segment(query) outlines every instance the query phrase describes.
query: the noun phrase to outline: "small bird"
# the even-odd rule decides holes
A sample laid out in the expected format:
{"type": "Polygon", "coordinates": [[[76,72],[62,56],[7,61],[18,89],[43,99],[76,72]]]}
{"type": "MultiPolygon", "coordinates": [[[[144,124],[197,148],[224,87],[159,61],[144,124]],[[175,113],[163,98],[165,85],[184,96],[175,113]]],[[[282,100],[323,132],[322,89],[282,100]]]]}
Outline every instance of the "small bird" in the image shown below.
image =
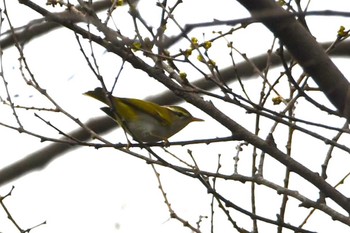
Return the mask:
{"type": "Polygon", "coordinates": [[[102,88],[99,87],[90,92],[83,93],[104,103],[109,106],[100,108],[104,112],[120,125],[123,129],[137,141],[148,143],[162,141],[168,144],[168,138],[175,134],[192,122],[199,121],[203,121],[203,120],[192,116],[186,109],[178,106],[161,106],[152,102],[130,98],[121,98],[108,95],[102,88]]]}

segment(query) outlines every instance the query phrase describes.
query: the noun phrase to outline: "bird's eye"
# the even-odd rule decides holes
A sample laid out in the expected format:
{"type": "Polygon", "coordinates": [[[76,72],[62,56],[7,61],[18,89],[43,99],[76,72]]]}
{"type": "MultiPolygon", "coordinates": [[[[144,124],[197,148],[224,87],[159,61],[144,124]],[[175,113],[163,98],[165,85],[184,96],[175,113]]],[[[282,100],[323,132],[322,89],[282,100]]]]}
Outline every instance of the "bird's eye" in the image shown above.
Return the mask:
{"type": "Polygon", "coordinates": [[[176,106],[168,106],[168,107],[177,117],[182,118],[186,118],[191,115],[184,109],[180,107],[176,106]]]}
{"type": "Polygon", "coordinates": [[[178,117],[182,118],[186,117],[186,114],[182,112],[178,111],[174,111],[174,112],[178,117]]]}

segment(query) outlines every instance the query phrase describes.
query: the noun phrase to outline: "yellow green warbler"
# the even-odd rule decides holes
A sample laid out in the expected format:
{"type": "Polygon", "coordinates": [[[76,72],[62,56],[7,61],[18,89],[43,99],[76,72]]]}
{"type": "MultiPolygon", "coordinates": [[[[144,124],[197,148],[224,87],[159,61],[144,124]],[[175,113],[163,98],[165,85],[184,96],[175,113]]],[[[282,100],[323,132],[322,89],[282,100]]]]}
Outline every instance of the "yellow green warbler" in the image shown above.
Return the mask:
{"type": "Polygon", "coordinates": [[[137,141],[146,142],[154,142],[163,141],[168,142],[168,138],[180,131],[182,129],[190,123],[196,121],[203,121],[203,120],[192,116],[186,109],[178,106],[163,106],[147,101],[130,98],[122,98],[106,95],[102,88],[99,87],[94,90],[83,93],[86,95],[95,98],[109,106],[100,109],[114,120],[129,134],[137,141]]]}

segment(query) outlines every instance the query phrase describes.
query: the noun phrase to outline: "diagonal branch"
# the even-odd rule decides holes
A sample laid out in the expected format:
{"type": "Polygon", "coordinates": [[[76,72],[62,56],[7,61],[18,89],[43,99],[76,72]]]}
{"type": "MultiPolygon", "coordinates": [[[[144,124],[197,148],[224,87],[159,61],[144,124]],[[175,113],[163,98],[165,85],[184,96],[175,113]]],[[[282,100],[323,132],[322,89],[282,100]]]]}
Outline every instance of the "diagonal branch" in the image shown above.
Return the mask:
{"type": "MultiPolygon", "coordinates": [[[[51,21],[46,21],[45,17],[40,19],[36,19],[29,22],[24,26],[17,28],[15,28],[14,33],[11,29],[1,34],[0,45],[1,49],[6,49],[12,46],[14,46],[15,42],[14,37],[16,38],[19,43],[27,43],[34,38],[39,37],[51,31],[62,27],[62,25],[56,23],[51,21]]],[[[91,8],[96,12],[106,9],[111,6],[111,0],[103,0],[101,1],[96,1],[91,4],[91,8]]],[[[73,16],[69,11],[65,11],[58,13],[54,13],[59,17],[73,23],[81,22],[81,19],[73,16]]],[[[77,5],[76,8],[81,10],[81,6],[77,5]]]]}
{"type": "MultiPolygon", "coordinates": [[[[73,149],[78,148],[66,144],[58,143],[53,143],[37,151],[27,155],[24,159],[17,161],[10,165],[0,170],[0,185],[7,183],[22,176],[31,171],[42,168],[54,159],[58,158],[73,149]]],[[[247,62],[243,62],[236,65],[236,67],[230,67],[220,70],[221,76],[226,83],[232,82],[236,80],[236,76],[231,75],[237,71],[237,75],[242,79],[252,78],[254,76],[255,72],[247,62]]],[[[86,124],[88,127],[98,134],[103,134],[119,126],[106,117],[97,118],[89,120],[86,124]]],[[[165,92],[146,99],[153,102],[164,105],[172,105],[180,102],[183,100],[170,91],[165,92]]],[[[280,65],[280,60],[278,56],[271,56],[270,58],[266,55],[260,55],[249,60],[257,66],[260,70],[264,69],[269,59],[271,68],[280,65]]],[[[343,42],[336,47],[331,53],[334,56],[350,56],[350,42],[343,42]]],[[[91,136],[86,130],[79,128],[69,133],[69,135],[82,141],[90,140],[91,136]]],[[[204,90],[210,90],[214,88],[213,83],[204,78],[198,80],[192,84],[204,90]]],[[[328,48],[331,43],[325,43],[322,47],[328,48]]],[[[285,58],[290,59],[290,55],[286,55],[285,58]]],[[[62,140],[66,140],[65,136],[62,140]]]]}
{"type": "Polygon", "coordinates": [[[272,32],[274,33],[287,48],[291,54],[303,68],[306,73],[309,74],[318,85],[323,93],[327,96],[328,100],[334,105],[341,115],[350,120],[350,109],[349,105],[350,101],[350,95],[349,82],[331,60],[324,50],[316,41],[314,37],[295,19],[293,15],[284,10],[275,1],[269,0],[261,0],[257,1],[245,0],[237,0],[248,10],[249,10],[253,17],[261,18],[261,22],[272,32]],[[280,15],[276,17],[263,18],[262,15],[270,15],[268,14],[280,15]]]}
{"type": "MultiPolygon", "coordinates": [[[[248,142],[265,152],[284,165],[289,169],[299,175],[312,184],[316,186],[319,190],[349,213],[350,213],[350,204],[347,197],[331,186],[320,176],[288,156],[264,140],[251,133],[236,122],[224,114],[218,109],[210,103],[205,101],[196,94],[184,91],[179,88],[179,85],[172,81],[163,71],[163,70],[149,65],[141,59],[133,55],[128,48],[119,45],[112,33],[106,28],[103,32],[107,39],[102,39],[95,35],[93,35],[79,27],[73,24],[65,22],[59,22],[61,20],[40,8],[31,1],[23,0],[21,2],[36,10],[44,15],[46,15],[48,19],[62,24],[66,27],[76,32],[86,38],[90,38],[91,40],[123,58],[132,65],[136,69],[140,69],[163,84],[177,95],[191,103],[206,113],[217,121],[231,131],[233,135],[240,139],[248,142]]],[[[252,67],[250,72],[254,72],[252,67]]]]}

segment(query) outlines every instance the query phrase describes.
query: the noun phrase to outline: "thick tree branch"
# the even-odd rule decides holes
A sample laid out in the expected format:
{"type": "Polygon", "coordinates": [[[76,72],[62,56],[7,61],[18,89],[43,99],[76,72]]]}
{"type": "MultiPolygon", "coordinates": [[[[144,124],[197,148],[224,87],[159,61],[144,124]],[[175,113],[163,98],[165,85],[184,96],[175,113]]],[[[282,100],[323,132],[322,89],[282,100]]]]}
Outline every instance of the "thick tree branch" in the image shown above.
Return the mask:
{"type": "Polygon", "coordinates": [[[257,1],[245,0],[237,0],[248,10],[249,10],[253,17],[261,18],[261,22],[272,31],[288,49],[291,54],[303,68],[306,73],[310,75],[319,86],[321,90],[344,118],[350,119],[350,90],[349,82],[334,64],[321,46],[316,41],[314,37],[295,19],[293,15],[283,10],[275,1],[269,0],[261,0],[257,1]],[[265,18],[262,16],[271,14],[276,15],[280,16],[269,18],[265,18]]]}
{"type": "MultiPolygon", "coordinates": [[[[326,182],[320,176],[286,155],[275,147],[270,145],[265,141],[251,133],[224,114],[210,103],[204,101],[197,95],[192,93],[180,91],[179,86],[166,76],[162,70],[149,65],[139,58],[133,55],[128,48],[121,46],[117,43],[113,43],[115,38],[112,33],[110,36],[107,28],[105,32],[106,40],[96,36],[92,35],[88,32],[70,23],[65,22],[61,22],[54,16],[44,12],[44,13],[49,19],[62,24],[80,34],[84,37],[89,38],[93,41],[107,48],[108,50],[117,54],[133,65],[136,69],[140,69],[163,84],[175,93],[201,109],[228,129],[237,137],[250,143],[265,152],[269,154],[278,161],[286,166],[292,171],[298,174],[306,180],[317,187],[323,193],[337,203],[348,212],[350,212],[350,205],[348,199],[342,194],[326,182]]],[[[333,97],[333,92],[330,94],[326,91],[327,96],[333,97]]],[[[29,1],[21,0],[27,4],[31,2],[29,1]]],[[[250,68],[250,72],[254,72],[252,68],[250,68]]],[[[311,66],[315,66],[312,62],[311,66]]],[[[235,72],[231,72],[232,75],[235,72]]],[[[310,66],[307,62],[308,67],[310,66]]]]}

